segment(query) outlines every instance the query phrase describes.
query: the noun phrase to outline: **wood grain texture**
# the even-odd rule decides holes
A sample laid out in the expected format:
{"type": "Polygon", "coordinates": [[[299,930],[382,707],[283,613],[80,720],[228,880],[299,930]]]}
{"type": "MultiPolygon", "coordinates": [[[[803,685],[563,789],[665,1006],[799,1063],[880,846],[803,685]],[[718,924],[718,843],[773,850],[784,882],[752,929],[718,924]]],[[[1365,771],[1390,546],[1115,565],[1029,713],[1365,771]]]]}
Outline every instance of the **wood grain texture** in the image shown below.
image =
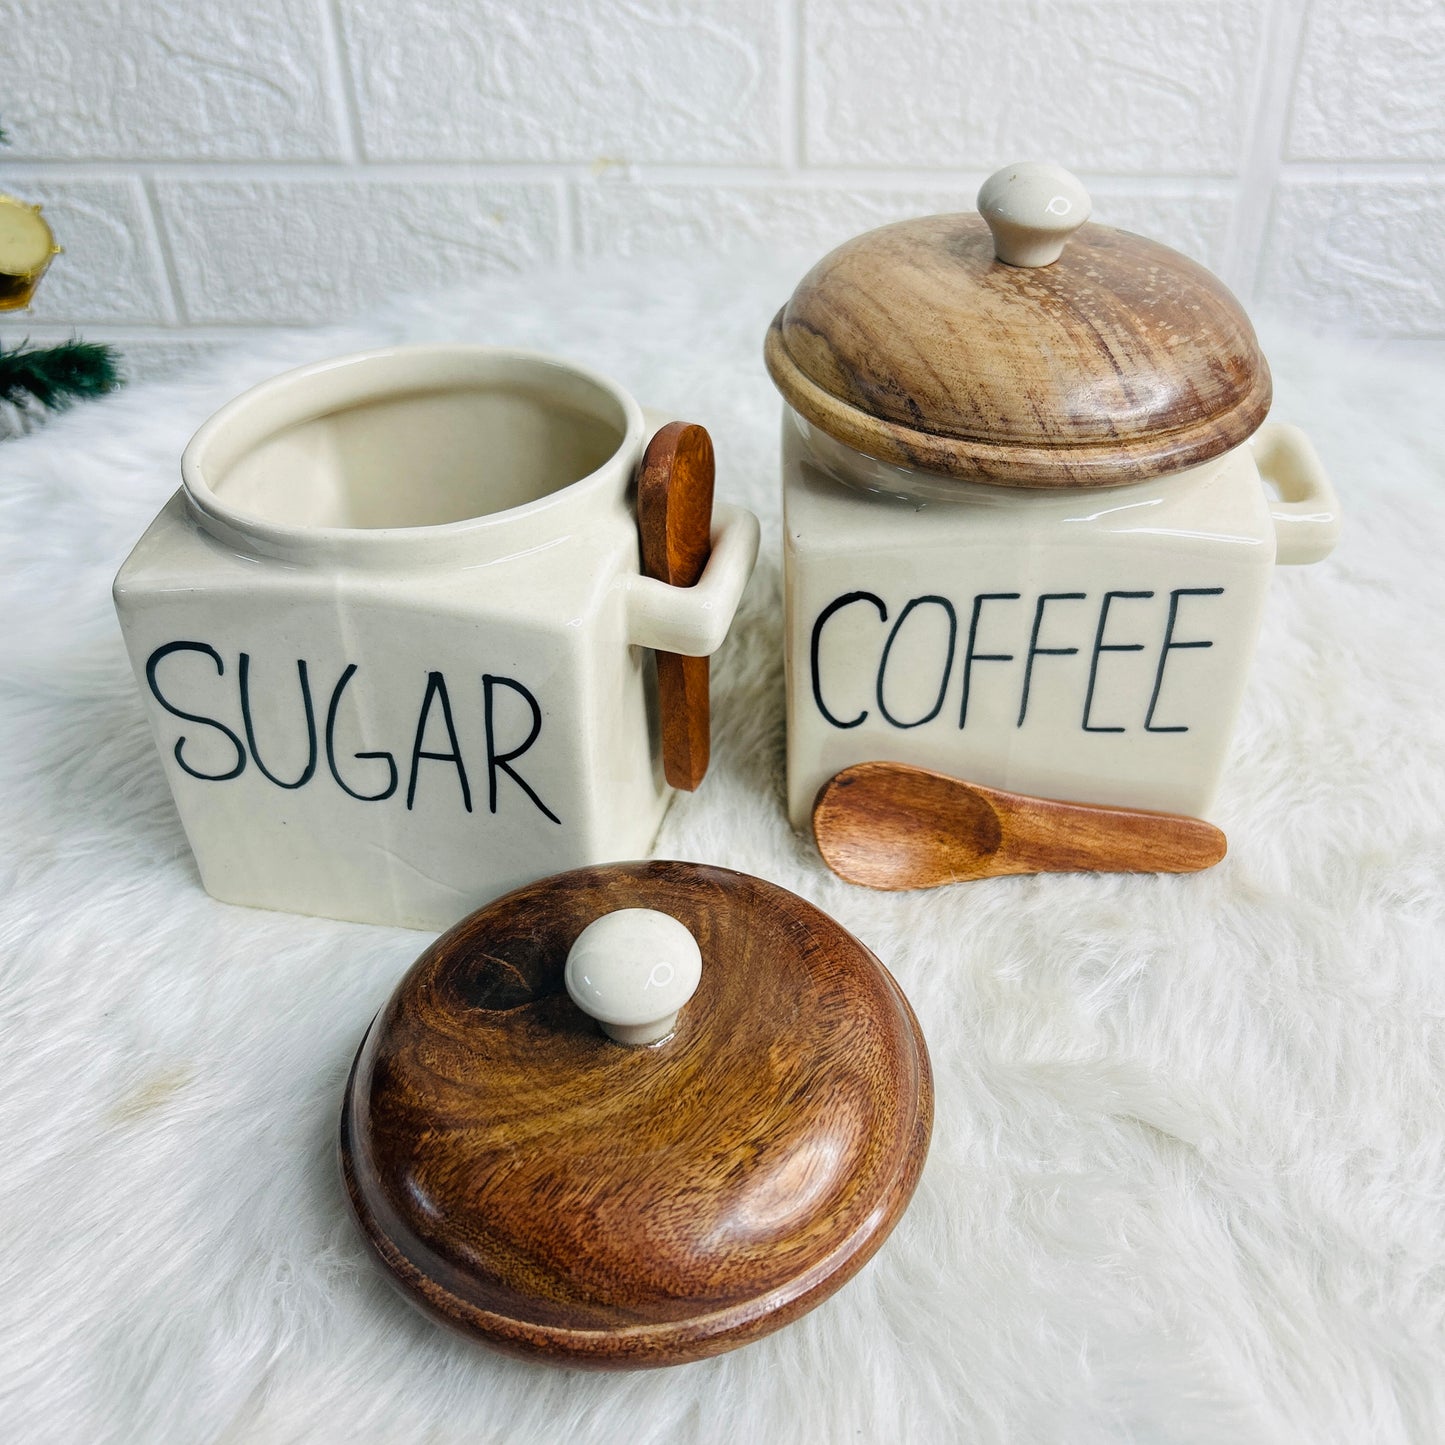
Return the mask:
{"type": "Polygon", "coordinates": [[[835,1291],[876,1251],[903,1212],[920,1174],[932,1123],[932,1084],[925,1046],[907,1001],[880,962],[835,922],[786,890],[742,874],[693,864],[653,862],[582,869],[525,887],[464,920],[423,954],[373,1023],[354,1063],[343,1106],[340,1157],[351,1206],[374,1252],[406,1296],[438,1320],[511,1353],[600,1369],[666,1365],[719,1353],[780,1327],[835,1291]],[[696,936],[704,958],[700,985],[667,1041],[639,1049],[612,1044],[567,996],[562,975],[570,943],[595,917],[622,907],[658,908],[677,916],[696,936]]]}
{"type": "MultiPolygon", "coordinates": [[[[700,579],[709,556],[715,470],[714,453],[709,433],[699,425],[675,421],[659,430],[648,444],[638,475],[637,512],[644,573],[676,587],[691,587],[700,579]]],[[[678,790],[695,790],[704,777],[710,760],[709,658],[656,653],[664,771],[667,782],[678,790]]]]}
{"type": "Polygon", "coordinates": [[[885,461],[971,480],[1021,487],[1110,487],[1197,465],[1242,443],[1264,420],[1271,398],[1271,377],[1249,321],[1231,293],[1209,272],[1168,247],[1122,231],[1088,223],[1069,239],[1058,262],[1029,269],[998,262],[987,226],[979,216],[961,213],[901,222],[852,239],[815,266],[771,325],[765,351],[769,371],[788,403],[809,421],[849,446],[885,461]]]}
{"type": "Polygon", "coordinates": [[[1219,862],[1228,850],[1224,833],[1205,821],[1173,814],[1057,801],[996,790],[904,764],[871,761],[842,770],[821,789],[812,814],[815,837],[826,864],[844,880],[883,890],[917,889],[990,877],[1048,872],[1098,871],[1175,873],[1197,871],[1219,862]]]}

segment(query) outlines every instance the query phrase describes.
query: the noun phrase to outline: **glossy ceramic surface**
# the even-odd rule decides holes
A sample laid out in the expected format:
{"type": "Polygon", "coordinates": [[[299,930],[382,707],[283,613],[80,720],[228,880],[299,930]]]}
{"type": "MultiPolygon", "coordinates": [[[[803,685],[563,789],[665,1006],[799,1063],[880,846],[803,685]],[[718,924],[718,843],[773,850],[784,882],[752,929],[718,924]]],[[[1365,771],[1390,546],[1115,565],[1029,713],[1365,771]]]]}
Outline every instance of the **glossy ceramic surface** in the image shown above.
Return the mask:
{"type": "Polygon", "coordinates": [[[789,811],[794,827],[806,828],[820,787],[844,767],[871,760],[904,762],[1018,793],[1203,816],[1210,808],[1244,689],[1274,564],[1317,561],[1331,550],[1338,530],[1338,504],[1307,440],[1294,428],[1265,426],[1253,441],[1191,471],[1112,489],[1042,492],[976,485],[878,462],[841,444],[788,409],[783,424],[789,811]]]}
{"type": "Polygon", "coordinates": [[[706,656],[722,643],[756,555],[757,522],[749,513],[718,507],[710,561],[698,586],[682,590],[642,576],[630,488],[645,443],[657,422],[605,377],[546,357],[475,346],[392,348],[303,368],[267,382],[224,408],[196,434],[182,461],[183,485],[136,547],[115,582],[116,605],[164,765],[206,888],[224,901],[367,921],[439,928],[519,882],[569,866],[646,853],[671,795],[661,773],[651,649],[706,656]]]}
{"type": "Polygon", "coordinates": [[[566,956],[565,982],[569,998],[614,1041],[635,1047],[659,1042],[672,1033],[679,1012],[695,993],[701,974],[701,953],[693,936],[677,918],[654,909],[624,908],[600,916],[582,930],[566,956]]]}

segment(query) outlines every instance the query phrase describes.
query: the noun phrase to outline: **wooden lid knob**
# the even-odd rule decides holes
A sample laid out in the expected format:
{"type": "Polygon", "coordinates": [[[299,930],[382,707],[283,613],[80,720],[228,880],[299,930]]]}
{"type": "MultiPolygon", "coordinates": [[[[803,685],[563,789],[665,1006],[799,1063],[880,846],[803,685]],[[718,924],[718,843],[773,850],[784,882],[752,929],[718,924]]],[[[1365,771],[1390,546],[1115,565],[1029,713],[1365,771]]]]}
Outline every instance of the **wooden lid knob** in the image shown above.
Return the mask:
{"type": "Polygon", "coordinates": [[[689,928],[670,915],[653,909],[627,908],[602,915],[584,928],[570,949],[565,966],[565,987],[576,1006],[598,1022],[609,1037],[627,1046],[657,1043],[672,1034],[679,1011],[695,993],[701,976],[701,952],[689,928]]]}
{"type": "Polygon", "coordinates": [[[1037,162],[1019,162],[995,172],[980,188],[976,205],[992,232],[997,260],[1018,267],[1044,267],[1058,260],[1069,236],[1090,217],[1090,197],[1076,177],[1059,165],[1037,162]]]}

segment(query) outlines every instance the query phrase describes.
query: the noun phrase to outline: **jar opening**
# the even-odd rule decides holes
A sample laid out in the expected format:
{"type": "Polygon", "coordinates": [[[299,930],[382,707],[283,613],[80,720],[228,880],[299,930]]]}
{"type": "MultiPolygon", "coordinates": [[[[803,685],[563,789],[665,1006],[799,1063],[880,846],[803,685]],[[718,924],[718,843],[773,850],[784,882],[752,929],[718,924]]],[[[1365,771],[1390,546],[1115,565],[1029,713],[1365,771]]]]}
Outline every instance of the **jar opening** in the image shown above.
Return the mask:
{"type": "Polygon", "coordinates": [[[599,471],[626,444],[631,418],[624,399],[599,379],[541,357],[476,349],[425,348],[370,354],[277,378],[230,404],[199,433],[186,459],[187,488],[209,494],[231,516],[278,528],[368,530],[431,527],[484,518],[539,501],[599,471]]]}

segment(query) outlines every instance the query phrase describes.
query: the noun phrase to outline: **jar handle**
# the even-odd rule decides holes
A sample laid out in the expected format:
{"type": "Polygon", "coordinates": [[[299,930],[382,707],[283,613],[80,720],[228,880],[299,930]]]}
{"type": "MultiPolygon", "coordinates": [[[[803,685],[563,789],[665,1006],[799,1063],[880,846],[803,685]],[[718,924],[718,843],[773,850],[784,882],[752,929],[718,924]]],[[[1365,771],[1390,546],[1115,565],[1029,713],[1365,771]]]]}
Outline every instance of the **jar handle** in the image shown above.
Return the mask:
{"type": "Polygon", "coordinates": [[[1269,504],[1277,540],[1276,562],[1286,565],[1308,564],[1325,559],[1337,543],[1340,527],[1340,510],[1338,501],[1313,445],[1297,426],[1269,422],[1260,428],[1251,442],[1260,475],[1278,491],[1279,499],[1271,498],[1269,504]]]}
{"type": "Polygon", "coordinates": [[[753,512],[724,503],[715,507],[711,532],[711,552],[700,580],[690,588],[674,587],[642,574],[628,579],[627,606],[628,640],[635,645],[691,656],[710,656],[722,645],[753,569],[760,540],[760,524],[753,512]]]}

